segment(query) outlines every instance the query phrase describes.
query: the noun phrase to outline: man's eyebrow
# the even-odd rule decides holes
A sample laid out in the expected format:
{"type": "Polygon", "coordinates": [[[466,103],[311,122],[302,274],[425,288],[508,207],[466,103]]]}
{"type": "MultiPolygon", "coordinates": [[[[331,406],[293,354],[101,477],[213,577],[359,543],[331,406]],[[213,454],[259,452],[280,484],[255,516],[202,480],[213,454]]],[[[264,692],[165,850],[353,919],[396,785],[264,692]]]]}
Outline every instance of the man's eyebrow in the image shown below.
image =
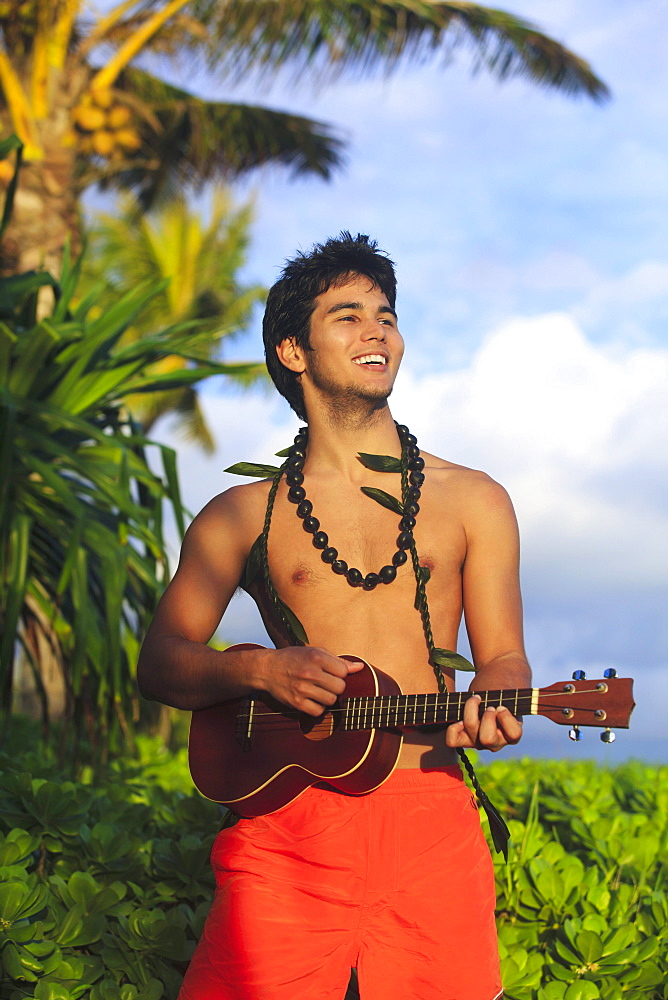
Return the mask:
{"type": "MultiPolygon", "coordinates": [[[[359,302],[342,302],[340,303],[336,303],[328,309],[326,315],[329,315],[339,311],[350,310],[362,310],[364,307],[363,303],[359,302]]],[[[388,313],[396,318],[398,313],[388,305],[381,305],[376,312],[381,313],[388,313]]]]}

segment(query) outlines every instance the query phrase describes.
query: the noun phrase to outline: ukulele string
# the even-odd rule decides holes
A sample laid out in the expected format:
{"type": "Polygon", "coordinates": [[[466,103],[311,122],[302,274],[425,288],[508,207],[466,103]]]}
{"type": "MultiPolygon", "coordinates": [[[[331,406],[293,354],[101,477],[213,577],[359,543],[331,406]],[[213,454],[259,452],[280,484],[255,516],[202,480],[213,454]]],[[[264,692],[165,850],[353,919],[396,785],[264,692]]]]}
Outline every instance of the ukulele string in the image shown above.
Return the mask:
{"type": "MultiPolygon", "coordinates": [[[[355,704],[354,705],[336,706],[325,710],[325,714],[332,714],[360,711],[374,710],[374,706],[355,704]]],[[[549,698],[560,698],[565,695],[570,699],[571,692],[539,692],[540,699],[538,704],[549,698]]],[[[280,713],[271,711],[261,711],[255,710],[252,718],[265,717],[274,717],[291,718],[280,713]]],[[[494,707],[498,701],[503,699],[493,698],[491,699],[483,699],[481,703],[484,707],[494,707]]],[[[519,695],[518,701],[527,701],[531,704],[532,696],[531,689],[519,689],[527,690],[527,694],[519,695]]],[[[605,694],[603,692],[592,689],[573,692],[578,695],[589,694],[605,694]]],[[[425,706],[421,705],[409,706],[403,706],[406,712],[423,710],[425,706]]],[[[505,700],[509,702],[515,702],[515,695],[504,689],[505,700]]],[[[469,696],[469,692],[451,692],[454,699],[460,700],[463,695],[469,696]]],[[[433,703],[427,707],[450,708],[447,697],[444,705],[434,706],[433,703]]],[[[387,705],[378,704],[375,708],[381,709],[398,707],[391,704],[387,705]]],[[[356,701],[355,697],[346,700],[350,702],[356,701]]],[[[573,707],[568,705],[553,707],[573,707]]],[[[577,708],[581,711],[587,711],[587,709],[577,708]]],[[[367,696],[373,699],[377,696],[367,696]]],[[[442,697],[440,694],[435,697],[442,697]]],[[[406,697],[402,695],[396,697],[406,697]]],[[[387,696],[391,698],[396,696],[387,696]]]]}
{"type": "MultiPolygon", "coordinates": [[[[350,722],[364,722],[348,730],[344,727],[342,731],[368,731],[380,728],[392,728],[394,723],[389,719],[383,720],[382,715],[392,709],[399,708],[396,704],[361,704],[361,697],[359,703],[333,707],[324,713],[320,722],[314,721],[312,732],[318,732],[318,727],[325,719],[350,714],[350,722]],[[380,713],[381,718],[373,718],[380,713]]],[[[257,729],[267,734],[285,735],[287,730],[293,731],[301,716],[297,713],[289,716],[270,710],[252,712],[252,725],[257,723],[257,729]]],[[[511,695],[504,691],[499,694],[506,694],[507,700],[513,702],[513,708],[521,714],[530,714],[531,703],[533,695],[532,689],[524,689],[526,694],[511,695]]],[[[548,699],[562,698],[570,693],[561,691],[553,692],[541,692],[537,708],[552,712],[567,708],[572,708],[572,704],[546,705],[542,703],[548,699]]],[[[433,703],[424,705],[402,706],[406,716],[418,715],[427,711],[447,710],[451,707],[447,696],[445,704],[437,705],[433,703]]],[[[446,725],[455,720],[434,720],[417,722],[414,717],[412,725],[446,725]]],[[[459,702],[457,707],[462,708],[462,698],[468,692],[451,692],[453,703],[459,702]]],[[[580,690],[578,694],[604,693],[595,688],[588,690],[580,690]]],[[[593,715],[596,709],[577,708],[581,712],[589,711],[593,715]]],[[[349,698],[348,702],[357,702],[358,698],[349,698]]],[[[361,696],[374,700],[378,696],[361,696]]],[[[486,699],[482,701],[483,707],[487,707],[486,699]]],[[[493,705],[499,699],[490,699],[493,705]]],[[[323,738],[333,735],[333,730],[323,738]]],[[[306,738],[310,737],[308,733],[303,733],[306,738]]],[[[404,697],[400,695],[387,698],[404,697]]]]}

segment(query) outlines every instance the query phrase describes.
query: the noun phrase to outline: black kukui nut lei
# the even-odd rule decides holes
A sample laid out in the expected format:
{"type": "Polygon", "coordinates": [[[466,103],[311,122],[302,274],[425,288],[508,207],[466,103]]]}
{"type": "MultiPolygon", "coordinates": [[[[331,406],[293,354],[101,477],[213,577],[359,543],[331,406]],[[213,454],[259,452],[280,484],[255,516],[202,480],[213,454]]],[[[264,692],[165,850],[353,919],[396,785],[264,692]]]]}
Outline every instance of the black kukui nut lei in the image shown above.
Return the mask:
{"type": "MultiPolygon", "coordinates": [[[[267,545],[273,507],[280,479],[284,473],[290,489],[301,486],[304,480],[303,461],[291,466],[287,462],[278,470],[269,493],[262,535],[261,557],[264,580],[280,620],[291,637],[298,642],[308,642],[306,635],[302,640],[294,631],[294,616],[289,616],[272,583],[269,570],[267,545]]],[[[396,425],[402,445],[401,482],[403,517],[415,518],[419,510],[424,463],[417,447],[417,440],[404,425],[396,425]]],[[[406,563],[409,557],[405,548],[399,548],[392,558],[392,565],[384,566],[377,574],[369,573],[365,579],[358,569],[349,570],[346,561],[338,559],[337,549],[327,545],[327,534],[309,526],[305,529],[313,531],[313,544],[319,549],[324,538],[326,547],[321,552],[322,561],[330,565],[335,573],[352,577],[354,586],[360,586],[364,589],[372,589],[380,582],[389,585],[396,577],[396,568],[406,563]]],[[[412,538],[408,548],[417,584],[416,605],[420,614],[429,657],[435,673],[439,692],[444,693],[447,688],[441,665],[433,658],[434,644],[425,585],[426,580],[421,568],[411,528],[405,531],[412,538]]],[[[507,857],[508,829],[481,786],[469,759],[462,748],[457,748],[457,753],[465,767],[479,800],[489,817],[495,848],[507,857]]],[[[305,498],[300,501],[295,500],[298,517],[320,525],[316,518],[311,518],[312,503],[305,498]]],[[[294,446],[305,454],[307,431],[304,427],[296,436],[294,446]]]]}
{"type": "Polygon", "coordinates": [[[406,493],[402,517],[399,524],[400,534],[397,539],[397,550],[392,558],[392,564],[385,565],[376,573],[370,572],[365,577],[359,569],[348,566],[345,560],[339,559],[337,550],[329,545],[329,538],[326,532],[320,530],[320,521],[312,515],[313,506],[306,496],[303,471],[306,457],[307,429],[300,429],[290,450],[286,463],[287,469],[288,499],[297,505],[296,513],[302,520],[304,530],[313,535],[312,542],[315,548],[320,549],[323,562],[330,565],[334,573],[345,576],[349,585],[371,591],[380,583],[388,585],[396,579],[398,567],[407,561],[406,551],[414,547],[413,530],[419,510],[420,488],[425,478],[422,471],[425,464],[417,445],[417,440],[404,425],[396,425],[402,447],[402,481],[407,479],[411,484],[406,493]]]}

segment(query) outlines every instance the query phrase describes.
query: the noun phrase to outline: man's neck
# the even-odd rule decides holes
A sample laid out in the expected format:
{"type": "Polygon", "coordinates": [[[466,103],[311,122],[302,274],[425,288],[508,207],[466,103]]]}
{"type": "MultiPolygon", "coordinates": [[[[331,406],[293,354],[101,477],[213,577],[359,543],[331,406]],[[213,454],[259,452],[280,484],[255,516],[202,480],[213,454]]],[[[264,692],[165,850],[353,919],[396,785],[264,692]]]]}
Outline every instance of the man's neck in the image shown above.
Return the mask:
{"type": "Polygon", "coordinates": [[[331,413],[323,414],[317,413],[309,419],[309,437],[305,472],[315,474],[337,473],[355,482],[369,476],[368,472],[358,459],[358,453],[391,455],[399,458],[401,454],[401,445],[389,407],[385,406],[381,409],[362,413],[355,417],[348,413],[343,420],[333,419],[331,413]]]}

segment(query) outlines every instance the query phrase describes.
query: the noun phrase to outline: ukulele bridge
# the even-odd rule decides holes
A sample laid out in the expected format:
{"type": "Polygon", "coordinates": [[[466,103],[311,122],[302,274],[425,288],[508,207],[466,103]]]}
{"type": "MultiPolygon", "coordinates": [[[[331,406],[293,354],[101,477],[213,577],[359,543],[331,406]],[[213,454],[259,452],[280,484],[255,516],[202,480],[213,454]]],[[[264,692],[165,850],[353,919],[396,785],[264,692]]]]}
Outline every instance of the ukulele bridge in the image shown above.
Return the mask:
{"type": "Polygon", "coordinates": [[[250,751],[252,744],[252,733],[256,701],[251,698],[245,698],[240,701],[236,719],[235,735],[238,743],[244,751],[250,751]]]}

